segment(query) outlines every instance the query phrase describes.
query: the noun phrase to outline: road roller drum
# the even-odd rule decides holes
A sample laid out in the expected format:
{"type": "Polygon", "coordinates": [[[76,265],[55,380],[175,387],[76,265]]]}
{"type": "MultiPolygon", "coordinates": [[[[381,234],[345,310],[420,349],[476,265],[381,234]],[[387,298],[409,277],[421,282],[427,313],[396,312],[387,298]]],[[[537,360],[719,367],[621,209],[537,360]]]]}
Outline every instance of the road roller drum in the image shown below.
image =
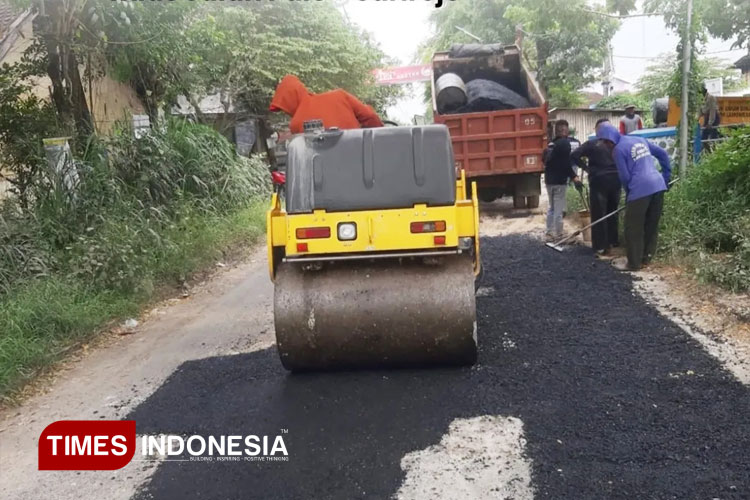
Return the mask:
{"type": "Polygon", "coordinates": [[[277,271],[275,289],[274,316],[278,350],[284,367],[291,370],[401,366],[451,365],[474,364],[477,354],[473,263],[468,255],[456,255],[433,258],[386,259],[369,261],[336,261],[314,266],[290,263],[283,263],[277,271]]]}

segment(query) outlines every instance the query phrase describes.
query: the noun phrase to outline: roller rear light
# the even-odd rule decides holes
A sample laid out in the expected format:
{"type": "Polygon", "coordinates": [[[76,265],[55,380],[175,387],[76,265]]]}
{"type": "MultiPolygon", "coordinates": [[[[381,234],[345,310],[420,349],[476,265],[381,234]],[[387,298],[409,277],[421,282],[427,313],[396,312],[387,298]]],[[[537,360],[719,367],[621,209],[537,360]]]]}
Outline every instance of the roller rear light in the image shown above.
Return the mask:
{"type": "Polygon", "coordinates": [[[427,222],[412,222],[410,225],[410,229],[411,233],[423,233],[444,232],[446,229],[446,225],[445,221],[431,221],[427,222]]]}
{"type": "Polygon", "coordinates": [[[296,229],[296,239],[318,239],[329,238],[331,235],[331,227],[311,227],[309,228],[300,228],[296,229]]]}

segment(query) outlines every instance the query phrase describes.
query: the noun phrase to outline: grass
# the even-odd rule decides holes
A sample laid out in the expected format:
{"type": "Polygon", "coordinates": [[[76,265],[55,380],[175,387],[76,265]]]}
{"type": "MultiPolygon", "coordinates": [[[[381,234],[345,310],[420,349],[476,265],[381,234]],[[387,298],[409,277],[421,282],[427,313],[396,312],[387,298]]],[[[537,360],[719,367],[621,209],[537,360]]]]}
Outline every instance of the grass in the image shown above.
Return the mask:
{"type": "Polygon", "coordinates": [[[178,244],[168,246],[155,260],[154,274],[162,279],[181,280],[193,273],[224,258],[238,247],[245,247],[259,239],[265,232],[265,212],[267,204],[264,200],[253,203],[250,207],[233,212],[226,216],[208,215],[191,217],[170,228],[165,237],[178,244]]]}
{"type": "Polygon", "coordinates": [[[52,275],[29,281],[0,298],[0,395],[8,395],[112,322],[136,315],[155,296],[160,284],[176,284],[209,267],[239,247],[245,247],[258,240],[264,232],[264,217],[265,203],[260,201],[224,215],[194,213],[184,216],[159,237],[171,243],[160,248],[149,259],[137,286],[122,290],[110,289],[94,286],[83,277],[52,275]]]}
{"type": "Polygon", "coordinates": [[[718,145],[712,153],[703,155],[700,162],[689,170],[688,175],[673,187],[665,198],[665,207],[662,223],[660,252],[662,258],[692,271],[699,280],[716,284],[733,292],[750,291],[750,127],[730,132],[726,140],[718,145]]]}
{"type": "Polygon", "coordinates": [[[6,395],[19,387],[79,343],[92,335],[99,328],[113,319],[120,318],[137,313],[140,303],[137,299],[121,292],[93,291],[78,281],[54,277],[50,277],[32,282],[15,291],[0,302],[0,329],[4,333],[0,337],[0,392],[6,395]]]}

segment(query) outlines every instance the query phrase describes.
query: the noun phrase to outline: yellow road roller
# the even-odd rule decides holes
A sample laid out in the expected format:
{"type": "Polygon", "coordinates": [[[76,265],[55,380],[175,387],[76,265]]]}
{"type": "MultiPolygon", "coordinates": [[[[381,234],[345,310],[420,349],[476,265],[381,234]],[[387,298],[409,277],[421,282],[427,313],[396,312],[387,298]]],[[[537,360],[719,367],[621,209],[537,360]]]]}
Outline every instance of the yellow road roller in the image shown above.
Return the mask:
{"type": "Polygon", "coordinates": [[[305,133],[295,136],[288,145],[285,197],[284,206],[278,192],[274,193],[267,216],[267,236],[269,271],[274,284],[274,319],[277,345],[283,367],[293,371],[360,368],[474,364],[477,355],[475,281],[480,272],[478,203],[475,184],[468,190],[464,172],[456,172],[448,129],[442,125],[343,130],[306,127],[305,133]]]}

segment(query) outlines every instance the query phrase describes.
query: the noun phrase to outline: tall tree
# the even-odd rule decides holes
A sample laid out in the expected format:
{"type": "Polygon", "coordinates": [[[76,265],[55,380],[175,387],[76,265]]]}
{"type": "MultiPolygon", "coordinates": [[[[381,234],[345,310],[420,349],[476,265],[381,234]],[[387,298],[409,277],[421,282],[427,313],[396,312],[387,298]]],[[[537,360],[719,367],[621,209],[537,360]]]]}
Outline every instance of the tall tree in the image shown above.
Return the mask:
{"type": "Polygon", "coordinates": [[[424,55],[436,50],[445,50],[453,43],[475,41],[455,26],[463,28],[487,42],[511,43],[514,39],[516,25],[521,25],[526,37],[524,52],[527,59],[537,71],[541,84],[554,95],[565,96],[594,79],[607,54],[607,47],[619,24],[617,20],[596,13],[594,7],[584,0],[487,0],[480,2],[454,2],[434,12],[431,17],[434,33],[423,49],[424,55]]]}
{"type": "Polygon", "coordinates": [[[75,47],[76,39],[80,36],[79,23],[87,0],[34,0],[33,5],[37,10],[38,14],[34,21],[34,31],[40,42],[36,47],[43,47],[45,67],[51,82],[51,96],[61,123],[70,132],[74,131],[81,136],[88,136],[93,130],[91,114],[87,104],[80,72],[81,59],[75,47]]]}
{"type": "Polygon", "coordinates": [[[712,35],[725,40],[734,39],[733,46],[737,48],[745,47],[750,50],[750,2],[747,0],[707,0],[707,7],[704,17],[704,21],[708,30],[712,35]]]}
{"type": "Polygon", "coordinates": [[[345,21],[333,5],[300,3],[260,2],[227,7],[223,5],[185,3],[181,10],[165,14],[163,6],[146,3],[137,5],[133,14],[139,20],[128,27],[111,26],[107,56],[117,75],[131,82],[151,110],[174,100],[177,95],[196,96],[221,90],[224,102],[241,102],[253,112],[261,114],[265,112],[276,83],[287,73],[297,74],[314,92],[343,87],[381,109],[391,101],[399,90],[375,87],[370,70],[387,63],[384,53],[363,33],[345,21]]]}
{"type": "MultiPolygon", "coordinates": [[[[673,82],[678,62],[676,55],[667,53],[662,55],[647,67],[644,73],[639,79],[636,85],[640,95],[650,100],[669,95],[671,86],[673,82]]],[[[692,70],[700,81],[710,78],[723,78],[724,88],[728,90],[733,90],[742,87],[742,82],[736,70],[728,67],[727,63],[719,59],[707,57],[696,57],[695,64],[692,70]]]]}
{"type": "Polygon", "coordinates": [[[376,87],[369,71],[389,63],[385,55],[364,32],[347,22],[333,5],[326,3],[250,2],[230,5],[211,2],[172,2],[167,6],[159,2],[114,2],[110,0],[13,0],[37,10],[35,35],[38,39],[28,57],[41,66],[52,81],[52,98],[61,120],[82,135],[92,133],[92,118],[86,102],[82,77],[96,77],[107,74],[132,85],[151,117],[156,117],[158,110],[175,102],[179,94],[191,99],[222,90],[227,102],[242,103],[252,112],[264,114],[276,83],[286,73],[296,73],[314,92],[342,86],[382,110],[399,94],[398,87],[376,87]]]}

